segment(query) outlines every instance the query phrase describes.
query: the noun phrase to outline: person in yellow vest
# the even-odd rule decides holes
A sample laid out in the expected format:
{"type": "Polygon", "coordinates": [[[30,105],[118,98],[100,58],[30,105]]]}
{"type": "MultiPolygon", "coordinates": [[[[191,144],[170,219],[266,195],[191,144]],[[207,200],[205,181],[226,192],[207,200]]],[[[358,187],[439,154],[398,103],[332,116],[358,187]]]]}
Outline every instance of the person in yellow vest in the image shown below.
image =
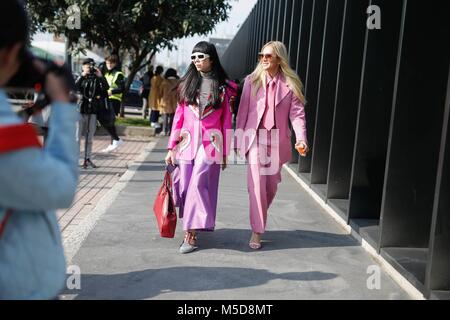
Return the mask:
{"type": "Polygon", "coordinates": [[[101,152],[110,152],[118,148],[123,142],[123,140],[119,138],[115,125],[115,118],[119,115],[121,106],[122,98],[125,87],[125,77],[118,67],[119,62],[119,58],[115,53],[106,58],[106,67],[107,69],[104,76],[109,84],[108,97],[108,110],[101,112],[106,116],[100,116],[99,121],[103,127],[107,130],[111,137],[111,144],[101,152]]]}
{"type": "Polygon", "coordinates": [[[150,123],[151,127],[157,128],[157,129],[161,127],[158,120],[160,115],[161,105],[161,86],[163,79],[161,75],[164,70],[162,66],[157,66],[155,73],[151,81],[150,93],[149,98],[149,106],[151,109],[150,119],[150,123]]]}

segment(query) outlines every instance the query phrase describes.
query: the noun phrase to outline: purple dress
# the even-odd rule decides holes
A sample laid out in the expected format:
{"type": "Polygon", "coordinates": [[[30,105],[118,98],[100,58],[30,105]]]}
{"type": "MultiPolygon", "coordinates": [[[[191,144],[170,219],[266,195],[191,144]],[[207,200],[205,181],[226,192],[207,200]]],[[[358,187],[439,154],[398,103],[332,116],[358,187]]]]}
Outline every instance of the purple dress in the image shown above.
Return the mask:
{"type": "MultiPolygon", "coordinates": [[[[174,195],[176,206],[179,207],[179,215],[183,220],[183,230],[214,231],[215,227],[216,214],[218,195],[218,190],[220,171],[220,164],[207,161],[206,154],[202,143],[199,143],[198,150],[194,159],[190,161],[180,160],[178,168],[173,174],[174,186],[174,195]]],[[[206,74],[202,73],[202,81],[199,92],[199,99],[200,115],[202,108],[210,97],[212,81],[210,74],[206,74]]]]}
{"type": "Polygon", "coordinates": [[[179,166],[179,172],[178,193],[179,197],[178,201],[180,219],[183,218],[183,230],[187,231],[189,230],[214,231],[215,225],[216,213],[218,194],[218,188],[220,172],[220,164],[207,162],[203,145],[200,145],[196,158],[191,161],[180,161],[179,166]]]}

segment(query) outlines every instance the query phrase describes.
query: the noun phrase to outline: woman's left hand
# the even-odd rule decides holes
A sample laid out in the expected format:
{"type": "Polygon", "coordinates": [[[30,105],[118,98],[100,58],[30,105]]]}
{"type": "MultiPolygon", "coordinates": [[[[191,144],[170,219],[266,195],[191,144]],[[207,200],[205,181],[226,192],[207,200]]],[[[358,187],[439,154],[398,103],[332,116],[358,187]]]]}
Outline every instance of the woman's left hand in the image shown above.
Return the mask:
{"type": "Polygon", "coordinates": [[[222,171],[224,171],[227,167],[227,158],[225,155],[223,158],[222,167],[222,171]]]}

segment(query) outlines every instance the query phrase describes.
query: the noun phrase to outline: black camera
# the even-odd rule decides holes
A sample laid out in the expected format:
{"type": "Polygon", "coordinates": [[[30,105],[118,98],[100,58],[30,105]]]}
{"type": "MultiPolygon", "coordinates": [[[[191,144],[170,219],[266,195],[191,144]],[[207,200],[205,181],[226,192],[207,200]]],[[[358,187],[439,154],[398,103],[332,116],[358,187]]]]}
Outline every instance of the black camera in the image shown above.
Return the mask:
{"type": "MultiPolygon", "coordinates": [[[[75,83],[72,74],[65,65],[62,66],[52,61],[36,57],[26,48],[23,48],[20,52],[19,58],[21,62],[19,69],[15,75],[13,76],[5,87],[5,91],[9,94],[13,94],[16,96],[24,96],[28,93],[33,92],[38,95],[33,104],[25,106],[23,110],[19,111],[19,115],[24,118],[31,115],[36,112],[41,110],[52,102],[45,91],[46,78],[48,73],[53,73],[57,76],[63,79],[65,85],[68,92],[76,92],[75,83]],[[38,68],[35,61],[39,61],[43,68],[38,68]]],[[[75,96],[71,95],[71,99],[75,102],[75,96]]]]}
{"type": "Polygon", "coordinates": [[[95,62],[93,61],[89,63],[89,75],[91,76],[95,76],[97,70],[95,66],[95,62]]]}

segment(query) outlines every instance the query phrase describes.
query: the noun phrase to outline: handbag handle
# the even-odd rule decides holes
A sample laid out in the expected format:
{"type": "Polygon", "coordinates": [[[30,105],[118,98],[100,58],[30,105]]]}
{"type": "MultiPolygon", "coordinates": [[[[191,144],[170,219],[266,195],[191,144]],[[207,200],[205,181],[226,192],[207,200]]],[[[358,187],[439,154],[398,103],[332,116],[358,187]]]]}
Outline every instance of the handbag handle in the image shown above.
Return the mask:
{"type": "Polygon", "coordinates": [[[172,181],[169,171],[166,170],[165,173],[164,180],[164,184],[170,191],[172,187],[172,181]]]}

